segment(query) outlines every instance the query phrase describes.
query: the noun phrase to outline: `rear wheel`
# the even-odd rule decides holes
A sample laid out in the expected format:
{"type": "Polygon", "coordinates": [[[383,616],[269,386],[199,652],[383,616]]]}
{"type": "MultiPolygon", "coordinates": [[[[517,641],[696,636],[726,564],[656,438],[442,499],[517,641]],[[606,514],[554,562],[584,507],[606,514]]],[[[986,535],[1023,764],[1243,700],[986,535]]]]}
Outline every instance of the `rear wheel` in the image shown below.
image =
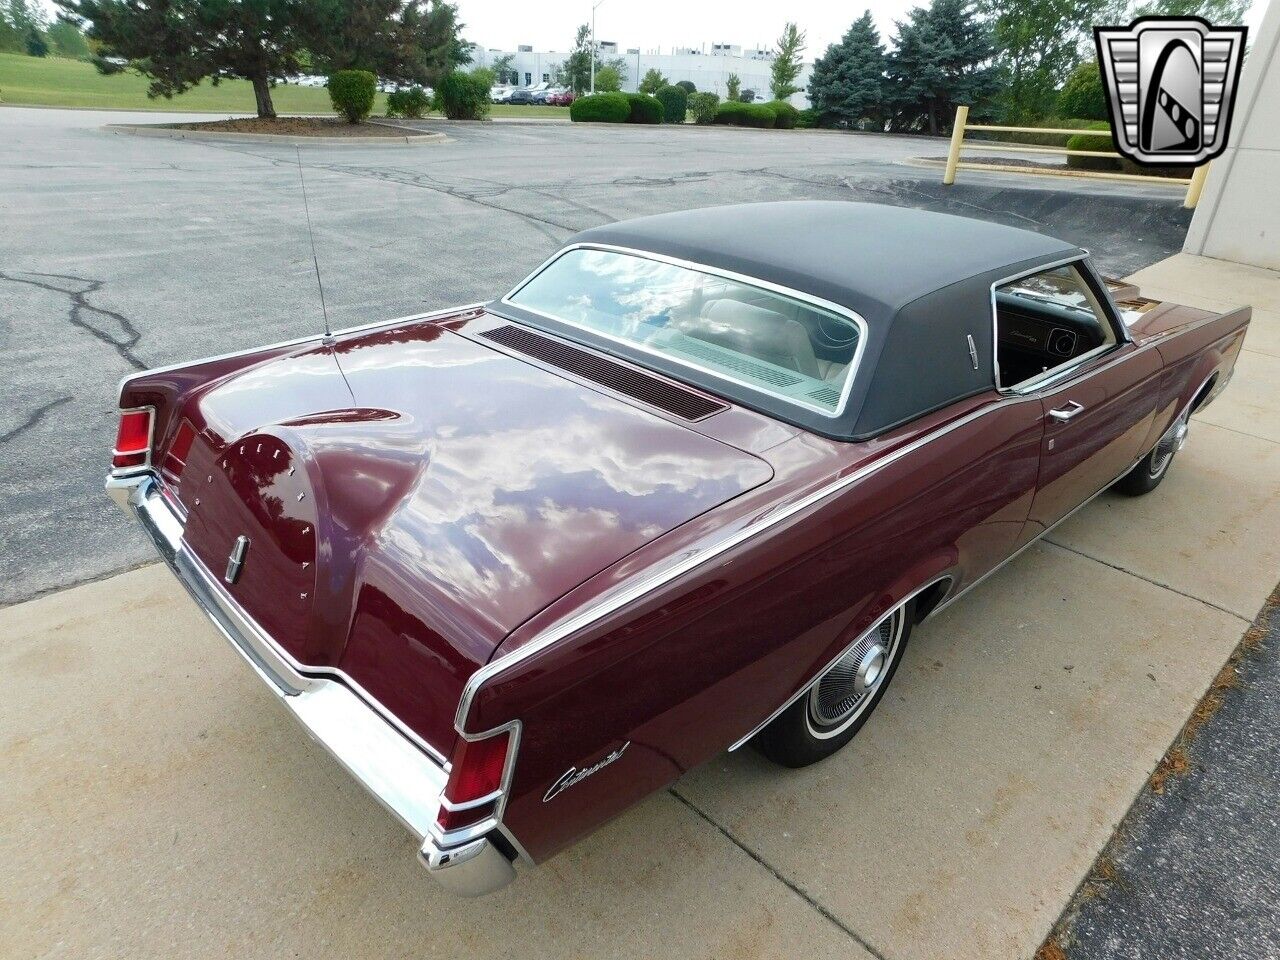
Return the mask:
{"type": "Polygon", "coordinates": [[[1115,490],[1132,496],[1139,496],[1154,490],[1163,480],[1176,454],[1186,441],[1189,413],[1179,416],[1160,439],[1150,453],[1139,462],[1131,471],[1115,484],[1115,490]]]}
{"type": "Polygon", "coordinates": [[[854,737],[880,702],[898,665],[910,634],[913,617],[912,603],[908,602],[895,610],[874,629],[862,637],[802,696],[785,710],[752,740],[752,745],[771,760],[787,767],[802,767],[826,758],[840,749],[854,737]]]}

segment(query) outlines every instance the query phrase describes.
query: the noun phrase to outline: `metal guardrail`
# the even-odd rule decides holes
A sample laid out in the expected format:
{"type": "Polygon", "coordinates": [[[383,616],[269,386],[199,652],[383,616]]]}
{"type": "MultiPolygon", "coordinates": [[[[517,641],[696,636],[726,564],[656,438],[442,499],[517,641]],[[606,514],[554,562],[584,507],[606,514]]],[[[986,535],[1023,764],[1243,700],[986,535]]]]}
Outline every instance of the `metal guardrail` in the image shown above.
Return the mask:
{"type": "MultiPolygon", "coordinates": [[[[1060,171],[1046,168],[1030,168],[1011,165],[965,163],[960,161],[961,149],[1013,153],[1050,154],[1123,159],[1120,154],[1109,151],[1073,150],[1065,147],[1037,146],[1013,143],[965,141],[966,131],[982,131],[1012,133],[1074,135],[1091,133],[1087,130],[1063,128],[1024,127],[968,124],[969,106],[958,106],[943,178],[943,185],[954,184],[958,169],[971,169],[1000,172],[1032,173],[1038,175],[1067,176],[1109,180],[1150,182],[1155,178],[1138,174],[1073,169],[1060,171]]],[[[1209,164],[1205,163],[1195,168],[1191,178],[1158,178],[1157,182],[1188,185],[1182,206],[1190,209],[1196,206],[1204,186],[1209,164]]]]}

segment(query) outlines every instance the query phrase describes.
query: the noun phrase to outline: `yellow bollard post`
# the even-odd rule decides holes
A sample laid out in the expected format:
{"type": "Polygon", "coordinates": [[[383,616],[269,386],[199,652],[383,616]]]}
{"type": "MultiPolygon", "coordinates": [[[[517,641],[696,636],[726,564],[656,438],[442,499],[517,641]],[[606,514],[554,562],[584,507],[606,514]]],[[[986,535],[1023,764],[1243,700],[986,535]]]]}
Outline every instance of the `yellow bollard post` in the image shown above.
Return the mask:
{"type": "Polygon", "coordinates": [[[968,105],[960,105],[957,109],[943,181],[943,185],[950,185],[954,183],[969,110],[968,105]]]}
{"type": "Polygon", "coordinates": [[[1204,186],[1210,164],[1207,162],[1194,169],[1184,201],[1183,208],[1192,209],[1196,208],[1204,186]]]}

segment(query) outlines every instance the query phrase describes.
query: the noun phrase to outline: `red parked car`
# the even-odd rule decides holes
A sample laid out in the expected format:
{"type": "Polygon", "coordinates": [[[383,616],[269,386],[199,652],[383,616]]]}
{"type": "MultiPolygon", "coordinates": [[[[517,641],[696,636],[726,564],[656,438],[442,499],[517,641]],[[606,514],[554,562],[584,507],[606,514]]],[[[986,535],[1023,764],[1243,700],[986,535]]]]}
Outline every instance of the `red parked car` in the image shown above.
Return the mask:
{"type": "Polygon", "coordinates": [[[570,106],[576,98],[572,90],[563,90],[550,94],[547,98],[548,105],[563,106],[570,106]]]}
{"type": "Polygon", "coordinates": [[[915,625],[945,607],[1104,489],[1143,494],[1159,485],[1187,434],[1188,418],[1228,383],[1251,316],[1247,308],[1224,314],[1143,299],[1134,288],[1101,279],[1082,249],[1037,233],[915,210],[848,203],[765,203],[668,214],[601,226],[578,235],[502,299],[138,374],[126,379],[108,492],[137,518],[197,602],[304,727],[420,839],[423,864],[454,892],[480,895],[511,881],[517,865],[543,862],[693,766],[749,742],[782,765],[812,764],[846,744],[882,700],[915,625]]]}

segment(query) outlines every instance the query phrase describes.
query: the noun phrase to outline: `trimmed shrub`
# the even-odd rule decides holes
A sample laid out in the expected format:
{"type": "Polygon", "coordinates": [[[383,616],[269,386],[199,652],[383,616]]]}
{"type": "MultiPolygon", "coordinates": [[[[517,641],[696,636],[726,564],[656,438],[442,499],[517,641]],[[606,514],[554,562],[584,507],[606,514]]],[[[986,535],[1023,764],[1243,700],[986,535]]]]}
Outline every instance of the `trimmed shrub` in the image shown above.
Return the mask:
{"type": "Polygon", "coordinates": [[[663,104],[656,97],[638,93],[623,94],[629,102],[629,116],[626,122],[641,124],[661,124],[663,119],[663,104]]]}
{"type": "Polygon", "coordinates": [[[721,125],[731,125],[769,129],[774,127],[776,120],[776,112],[771,106],[764,104],[749,104],[738,101],[730,101],[718,105],[715,122],[721,125]]]}
{"type": "MultiPolygon", "coordinates": [[[[1076,150],[1115,151],[1115,145],[1111,135],[1109,123],[1102,121],[1093,121],[1087,129],[1103,131],[1100,135],[1088,134],[1079,134],[1069,137],[1066,142],[1067,149],[1076,150]]],[[[1119,160],[1114,158],[1078,156],[1067,156],[1067,166],[1074,169],[1091,170],[1116,171],[1120,170],[1121,165],[1119,160]]]]}
{"type": "Polygon", "coordinates": [[[674,84],[676,86],[684,90],[688,96],[692,96],[697,90],[695,84],[691,81],[685,79],[674,84]]]}
{"type": "Polygon", "coordinates": [[[592,122],[623,123],[628,121],[631,113],[631,107],[627,95],[620,93],[599,93],[576,98],[570,106],[570,117],[573,122],[592,122]]]}
{"type": "Polygon", "coordinates": [[[357,70],[340,70],[329,76],[327,85],[333,108],[353,124],[360,123],[368,116],[372,109],[376,95],[376,77],[372,72],[357,70]]]}
{"type": "Polygon", "coordinates": [[[796,127],[800,129],[811,129],[819,127],[820,115],[818,110],[811,108],[799,111],[796,122],[796,127]]]}
{"type": "Polygon", "coordinates": [[[449,119],[460,120],[481,120],[487,117],[490,105],[490,85],[485,82],[486,78],[461,71],[454,71],[442,78],[437,91],[437,98],[441,109],[449,119]]]}
{"type": "Polygon", "coordinates": [[[1063,116],[1099,121],[1108,119],[1106,97],[1097,61],[1088,61],[1078,65],[1068,77],[1057,98],[1057,112],[1063,116]]]}
{"type": "Polygon", "coordinates": [[[716,113],[720,102],[718,94],[706,92],[702,93],[695,92],[688,98],[688,105],[694,116],[695,123],[704,125],[714,123],[716,119],[716,113]]]}
{"type": "Polygon", "coordinates": [[[791,129],[796,128],[800,111],[789,103],[785,101],[771,101],[764,105],[774,109],[776,116],[775,128],[780,129],[791,129]]]}
{"type": "Polygon", "coordinates": [[[396,90],[387,95],[386,117],[401,117],[415,119],[420,118],[431,108],[431,100],[421,87],[415,86],[405,90],[396,90]]]}
{"type": "Polygon", "coordinates": [[[662,105],[663,113],[663,123],[685,123],[688,106],[688,100],[686,92],[680,86],[667,86],[658,90],[655,96],[662,105]]]}
{"type": "MultiPolygon", "coordinates": [[[[1041,146],[1064,146],[1067,135],[1058,134],[1016,133],[997,131],[975,131],[971,133],[966,132],[966,139],[1016,143],[1041,146]]],[[[1026,126],[1039,126],[1052,128],[1077,129],[1083,130],[1094,129],[1096,121],[1085,119],[1072,119],[1048,118],[1043,120],[1027,123],[1026,126]]]]}

